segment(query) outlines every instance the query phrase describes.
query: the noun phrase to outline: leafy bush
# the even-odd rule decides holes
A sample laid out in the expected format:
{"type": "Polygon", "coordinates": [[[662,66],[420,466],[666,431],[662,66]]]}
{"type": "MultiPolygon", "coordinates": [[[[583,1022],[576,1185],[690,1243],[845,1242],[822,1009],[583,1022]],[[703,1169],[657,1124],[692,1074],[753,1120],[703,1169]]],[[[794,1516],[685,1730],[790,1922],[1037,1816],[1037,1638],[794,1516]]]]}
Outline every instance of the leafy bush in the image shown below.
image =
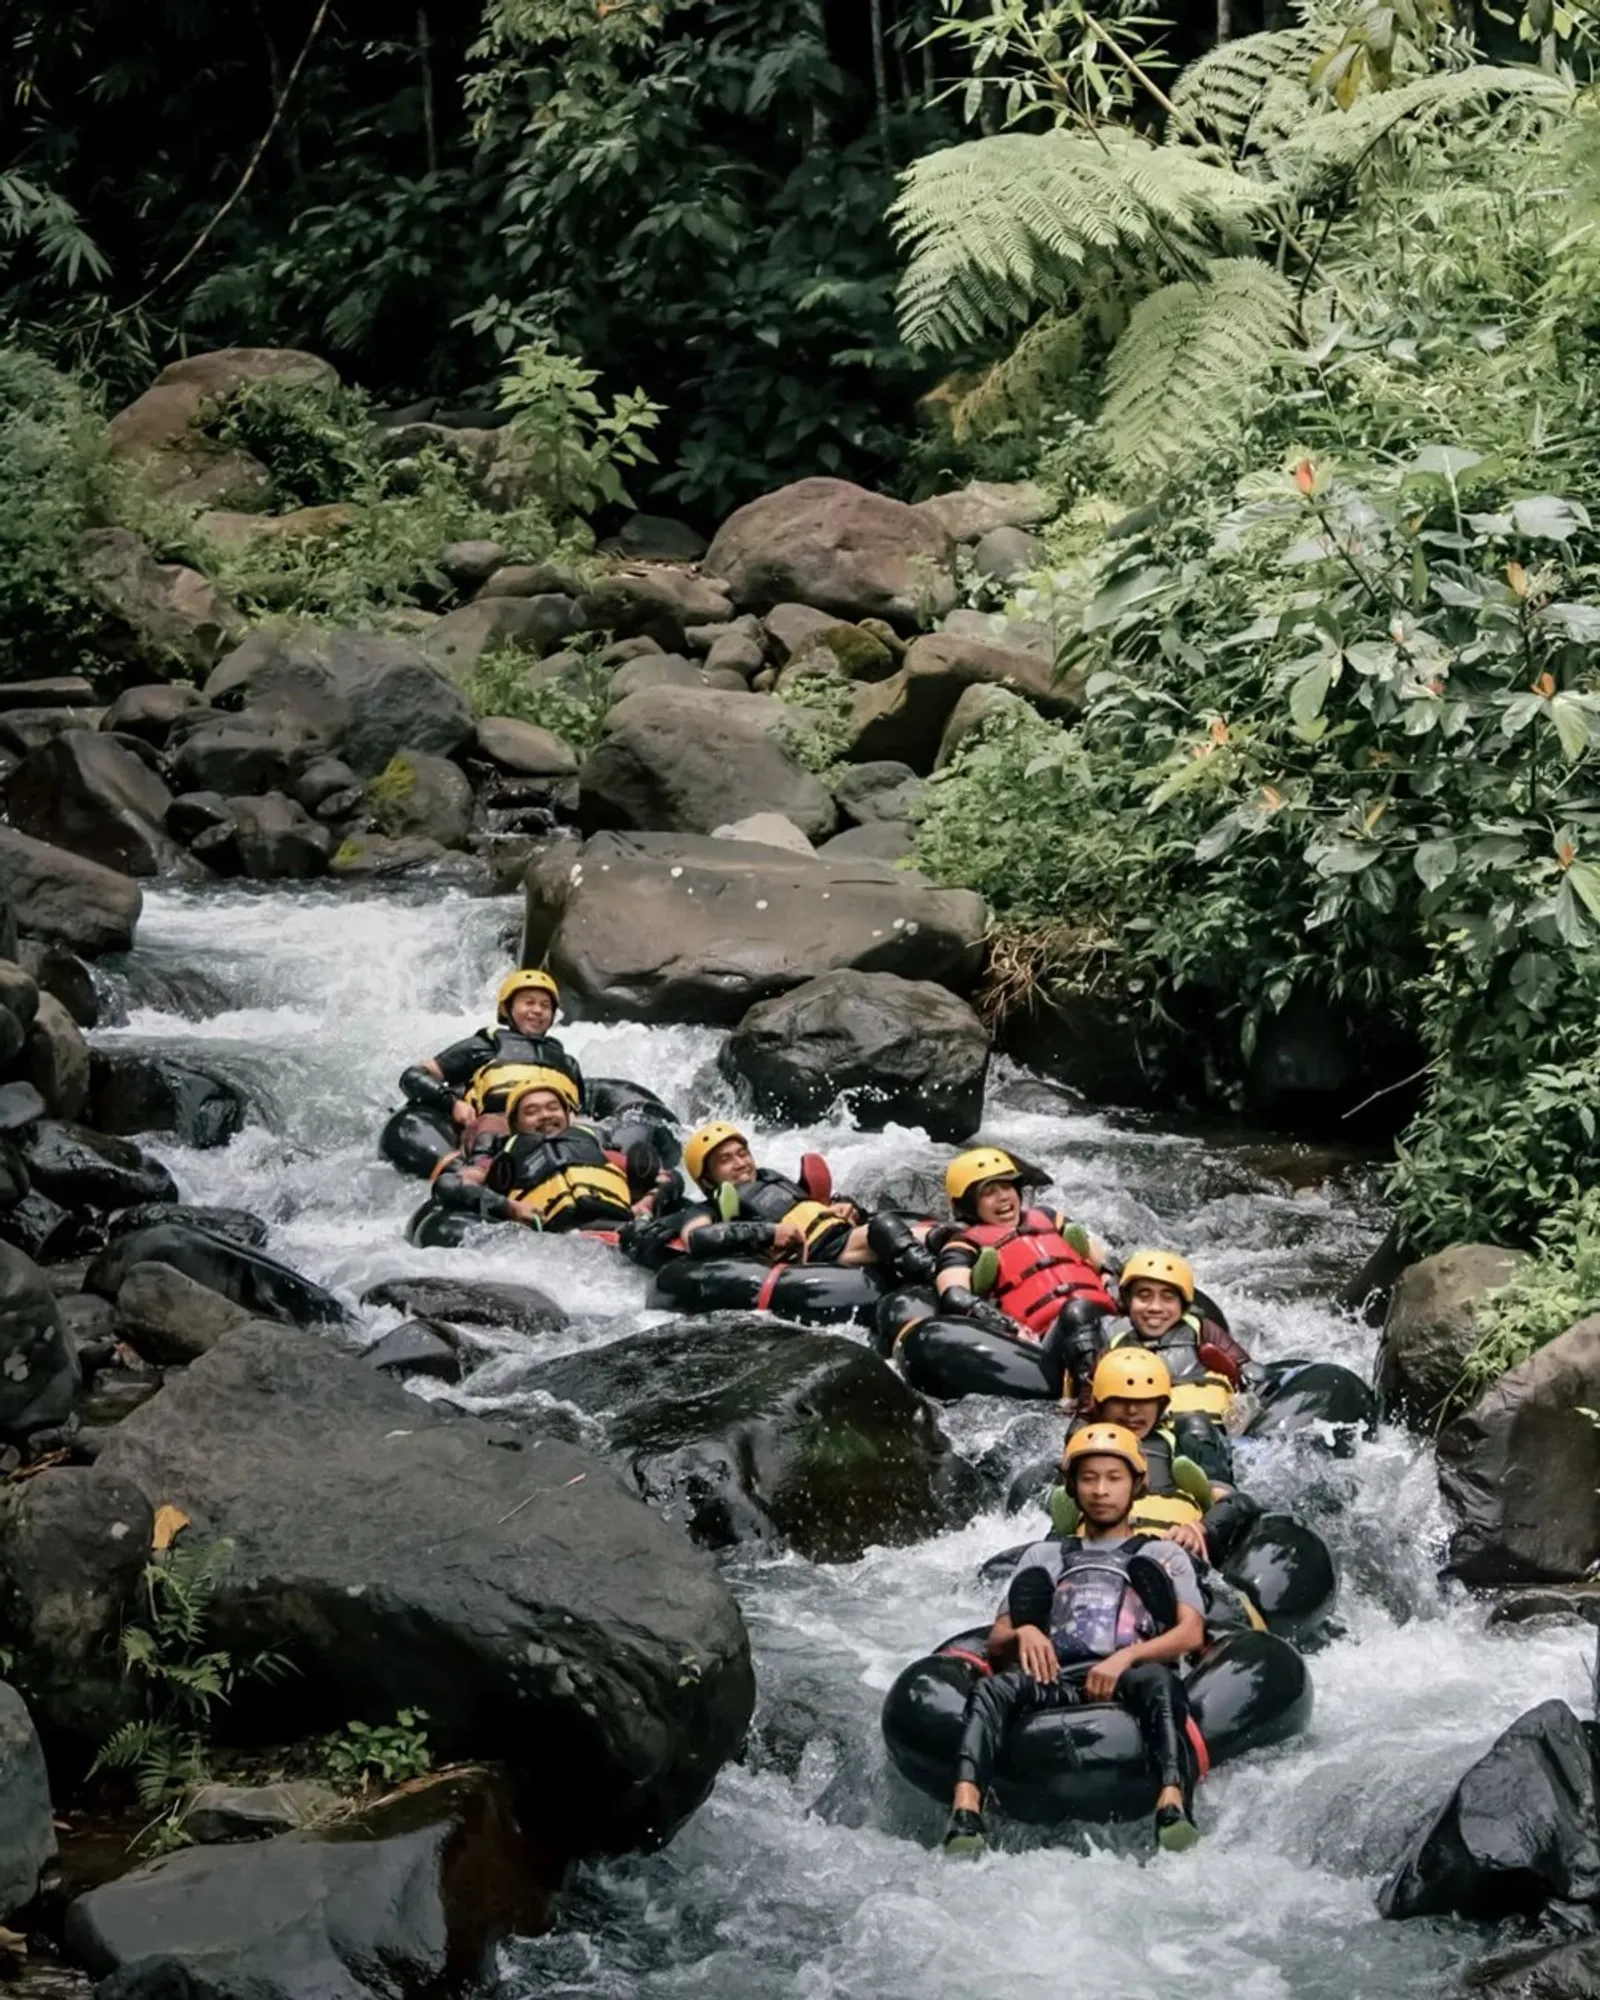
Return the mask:
{"type": "Polygon", "coordinates": [[[1534,1260],[1520,1269],[1508,1285],[1492,1294],[1474,1310],[1479,1337],[1465,1359],[1464,1373],[1470,1393],[1478,1393],[1574,1324],[1600,1310],[1600,1190],[1591,1189],[1552,1218],[1534,1260]]]}
{"type": "Polygon", "coordinates": [[[534,682],[527,677],[534,660],[524,651],[509,648],[485,656],[466,683],[466,692],[476,716],[504,716],[538,725],[558,736],[581,758],[600,738],[608,705],[609,670],[599,663],[594,642],[573,641],[568,649],[579,655],[573,686],[557,680],[534,682]]]}
{"type": "Polygon", "coordinates": [[[512,429],[530,451],[531,467],[544,502],[556,516],[591,513],[605,505],[634,505],[622,479],[622,469],[656,462],[642,435],[659,424],[661,408],[640,391],[614,398],[608,410],[592,388],[600,376],[569,355],[554,351],[546,339],[519,347],[501,384],[501,405],[512,413],[512,429]]]}
{"type": "Polygon", "coordinates": [[[804,713],[805,720],[785,721],[778,731],[784,746],[799,765],[817,775],[823,776],[843,758],[849,739],[854,687],[843,675],[832,672],[802,673],[785,684],[778,698],[804,713]]]}
{"type": "Polygon", "coordinates": [[[376,1779],[389,1787],[426,1774],[435,1763],[426,1728],[427,1713],[420,1708],[400,1708],[391,1724],[373,1724],[353,1720],[341,1730],[318,1740],[312,1750],[317,1765],[335,1785],[361,1787],[376,1779]]]}
{"type": "Polygon", "coordinates": [[[246,383],[231,395],[208,429],[224,443],[253,455],[271,471],[276,503],[280,509],[321,505],[350,499],[372,475],[373,463],[367,440],[372,422],[366,399],[348,390],[267,379],[246,383]]]}

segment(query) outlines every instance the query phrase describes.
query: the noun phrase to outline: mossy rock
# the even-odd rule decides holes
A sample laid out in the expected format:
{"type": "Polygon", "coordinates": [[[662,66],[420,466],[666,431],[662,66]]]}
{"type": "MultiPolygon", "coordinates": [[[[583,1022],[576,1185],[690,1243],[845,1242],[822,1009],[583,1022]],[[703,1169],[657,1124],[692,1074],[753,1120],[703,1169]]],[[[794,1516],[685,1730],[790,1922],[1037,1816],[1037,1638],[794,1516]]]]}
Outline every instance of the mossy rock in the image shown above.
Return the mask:
{"type": "Polygon", "coordinates": [[[824,651],[831,654],[840,671],[852,681],[879,681],[889,678],[896,670],[898,664],[895,654],[883,640],[861,627],[841,624],[826,628],[817,633],[806,649],[806,654],[824,651]]]}
{"type": "Polygon", "coordinates": [[[409,801],[416,789],[417,775],[415,764],[405,752],[394,755],[385,769],[368,781],[366,789],[368,800],[374,815],[380,825],[395,818],[397,810],[409,801]]]}

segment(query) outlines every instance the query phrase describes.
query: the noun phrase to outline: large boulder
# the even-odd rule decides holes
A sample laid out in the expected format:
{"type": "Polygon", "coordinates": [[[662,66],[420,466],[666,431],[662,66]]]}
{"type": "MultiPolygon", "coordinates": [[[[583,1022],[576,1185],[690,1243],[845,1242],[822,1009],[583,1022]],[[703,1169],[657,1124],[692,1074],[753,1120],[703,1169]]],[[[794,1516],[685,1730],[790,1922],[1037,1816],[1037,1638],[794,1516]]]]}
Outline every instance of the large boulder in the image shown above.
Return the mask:
{"type": "Polygon", "coordinates": [[[719,1314],[663,1327],[541,1365],[524,1381],[601,1419],[605,1456],[624,1470],[647,1500],[703,1544],[714,1549],[752,1541],[785,1541],[814,1561],[853,1561],[874,1544],[910,1542],[971,1517],[983,1496],[977,1473],[949,1448],[929,1407],[896,1372],[864,1346],[840,1336],[785,1326],[761,1315],[719,1314]]]}
{"type": "Polygon", "coordinates": [[[1456,1915],[1482,1923],[1550,1914],[1586,1929],[1593,1927],[1593,1907],[1600,1902],[1600,1813],[1594,1758],[1587,1730],[1564,1701],[1548,1700],[1519,1718],[1463,1777],[1444,1806],[1416,1835],[1379,1892],[1379,1909],[1387,1918],[1456,1915]]]}
{"type": "Polygon", "coordinates": [[[529,1438],[474,1418],[444,1416],[317,1336],[253,1325],[231,1334],[109,1433],[94,1472],[131,1479],[148,1497],[180,1506],[200,1534],[229,1539],[233,1558],[211,1603],[214,1643],[240,1654],[278,1646],[303,1668],[291,1689],[236,1691],[235,1710],[277,1699],[292,1706],[298,1731],[351,1717],[386,1718],[402,1706],[426,1709],[432,1741],[443,1756],[502,1756],[543,1800],[560,1799],[560,1833],[570,1848],[619,1848],[664,1839],[704,1797],[747,1725],[754,1696],[747,1638],[735,1604],[711,1564],[641,1505],[592,1457],[551,1437],[529,1438]]]}
{"type": "Polygon", "coordinates": [[[245,624],[236,609],[197,571],[180,564],[160,563],[141,537],[120,527],[86,531],[81,540],[81,563],[85,579],[107,627],[103,640],[128,660],[180,673],[207,672],[227,647],[241,638],[245,624]]]}
{"type": "Polygon", "coordinates": [[[185,1365],[212,1349],[222,1337],[251,1321],[248,1313],[217,1292],[195,1282],[168,1264],[147,1263],[133,1266],[118,1291],[115,1303],[116,1331],[143,1360],[160,1367],[185,1365]]]}
{"type": "Polygon", "coordinates": [[[748,1087],[759,1110],[795,1122],[810,1122],[843,1096],[858,1124],[879,1130],[891,1122],[921,1126],[937,1140],[955,1141],[970,1135],[980,1123],[989,1050],[989,1034],[970,1005],[943,986],[889,974],[846,970],[827,973],[752,1007],[724,1045],[719,1058],[724,1074],[748,1087]]]}
{"type": "Polygon", "coordinates": [[[82,1116],[87,1104],[90,1079],[90,1061],[87,1043],[67,1010],[52,994],[41,992],[35,1017],[29,1032],[21,1066],[23,1078],[35,1086],[52,1114],[73,1120],[82,1116]]]}
{"type": "Polygon", "coordinates": [[[1431,1430],[1464,1405],[1464,1365],[1479,1335],[1474,1309],[1480,1302],[1506,1285],[1527,1260],[1525,1253],[1483,1244],[1454,1244],[1432,1256],[1405,1267],[1393,1289],[1384,1322],[1377,1364],[1377,1384],[1390,1412],[1431,1430]]]}
{"type": "Polygon", "coordinates": [[[555,1301],[535,1287],[493,1282],[469,1282],[446,1278],[419,1276],[385,1280],[362,1294],[362,1305],[393,1308],[450,1325],[504,1328],[526,1333],[538,1333],[565,1325],[568,1316],[555,1301]]]}
{"type": "Polygon", "coordinates": [[[81,1380],[78,1359],[64,1332],[49,1283],[42,1272],[22,1251],[0,1242],[0,1436],[15,1437],[61,1422],[68,1415],[81,1380]]]}
{"type": "Polygon", "coordinates": [[[844,480],[818,477],[799,481],[741,507],[721,526],[701,566],[707,575],[725,579],[737,609],[764,612],[784,602],[797,602],[853,620],[873,615],[900,627],[926,623],[949,609],[955,599],[950,537],[938,523],[904,503],[869,492],[844,480]]]}
{"type": "Polygon", "coordinates": [[[218,1072],[190,1060],[163,1054],[148,1056],[129,1051],[95,1049],[90,1058],[90,1121],[98,1131],[124,1137],[150,1132],[172,1133],[185,1145],[201,1149],[219,1148],[233,1138],[244,1122],[245,1100],[236,1086],[218,1072]]]}
{"type": "Polygon", "coordinates": [[[1460,1521],[1451,1539],[1449,1568],[1466,1582],[1485,1585],[1573,1581],[1585,1576],[1600,1554],[1600,1434],[1585,1411],[1600,1406],[1600,1315],[1580,1321],[1499,1379],[1471,1409],[1449,1423],[1438,1439],[1441,1489],[1460,1521]]]}
{"type": "Polygon", "coordinates": [[[544,1929],[552,1860],[521,1827],[510,1788],[495,1773],[476,1769],[440,1775],[396,1793],[325,1829],[303,1829],[263,1842],[193,1848],[163,1857],[92,1890],[72,1904],[65,1919],[68,1947],[121,2000],[435,2000],[492,1986],[493,1952],[505,1934],[544,1929]]]}
{"type": "Polygon", "coordinates": [[[600,834],[568,861],[569,850],[529,871],[524,963],[541,963],[547,950],[570,1010],[583,1017],[734,1024],[754,1004],[830,970],[882,971],[968,990],[980,969],[985,927],[983,900],[967,891],[937,890],[882,862],[806,857],[765,846],[694,836],[600,834]]]}
{"type": "Polygon", "coordinates": [[[117,1236],[88,1268],[83,1289],[112,1300],[136,1265],[148,1262],[166,1264],[238,1305],[255,1317],[297,1327],[348,1324],[350,1316],[334,1296],[263,1251],[200,1224],[177,1219],[152,1223],[117,1236]]]}
{"type": "Polygon", "coordinates": [[[939,632],[913,642],[901,669],[886,680],[860,686],[852,711],[847,756],[858,762],[897,758],[923,773],[933,770],[947,726],[964,692],[974,685],[987,684],[1015,689],[1046,715],[1070,720],[1083,706],[1083,675],[1077,668],[1059,679],[1052,664],[1021,653],[939,632]]]}
{"type": "Polygon", "coordinates": [[[220,413],[230,394],[249,383],[270,380],[292,385],[327,386],[338,380],[330,365],[309,354],[287,349],[233,348],[189,356],[162,369],[151,388],[112,419],[108,437],[113,456],[134,464],[143,484],[186,505],[263,510],[271,500],[271,478],[265,466],[245,452],[208,435],[206,425],[220,413]]]}
{"type": "Polygon", "coordinates": [[[136,876],[154,875],[175,866],[181,853],[163,829],[172,794],[145,759],[110,736],[83,729],[60,734],[31,752],[4,782],[5,801],[11,824],[24,833],[136,876]]]}
{"type": "Polygon", "coordinates": [[[488,655],[511,649],[539,657],[554,651],[578,626],[574,600],[559,592],[528,597],[501,595],[486,596],[444,616],[427,633],[422,646],[428,658],[458,682],[468,679],[488,655]]]}
{"type": "Polygon", "coordinates": [[[1035,482],[995,482],[975,481],[960,489],[915,503],[915,511],[931,520],[956,543],[972,543],[997,530],[1029,527],[1047,519],[1057,510],[1057,499],[1044,487],[1035,482]]]}
{"type": "Polygon", "coordinates": [[[175,1202],[178,1191],[169,1171],[130,1140],[109,1136],[79,1125],[55,1120],[38,1120],[22,1137],[20,1143],[34,1186],[67,1209],[115,1210],[140,1204],[175,1202]]]}
{"type": "Polygon", "coordinates": [[[14,1688],[0,1680],[0,1920],[5,1920],[34,1899],[41,1869],[56,1853],[50,1792],[43,1752],[29,1709],[14,1688]]]}
{"type": "Polygon", "coordinates": [[[179,794],[167,819],[168,830],[180,839],[192,841],[200,831],[198,801],[203,799],[216,821],[225,818],[225,798],[263,794],[288,785],[316,754],[321,740],[289,722],[274,719],[267,714],[214,715],[202,709],[176,749],[171,766],[179,794]]]}
{"type": "Polygon", "coordinates": [[[791,712],[772,698],[657,686],[629,695],[609,709],[604,732],[580,770],[580,814],[586,829],[618,828],[710,834],[717,826],[766,810],[782,813],[813,838],[826,837],[837,821],[832,798],[819,779],[796,762],[779,735],[791,712]]]}
{"type": "Polygon", "coordinates": [[[142,902],[141,890],[128,877],[100,864],[7,827],[0,827],[0,876],[20,929],[63,944],[86,956],[130,950],[142,902]]]}
{"type": "Polygon", "coordinates": [[[306,879],[325,873],[333,850],[333,836],[288,795],[274,791],[258,797],[230,797],[226,802],[228,823],[195,841],[194,852],[222,866],[226,873],[237,871],[254,880],[306,879]]]}
{"type": "Polygon", "coordinates": [[[394,837],[416,836],[430,839],[447,848],[463,848],[471,827],[474,799],[471,783],[457,764],[426,752],[402,750],[367,788],[373,818],[383,832],[394,837]]]}

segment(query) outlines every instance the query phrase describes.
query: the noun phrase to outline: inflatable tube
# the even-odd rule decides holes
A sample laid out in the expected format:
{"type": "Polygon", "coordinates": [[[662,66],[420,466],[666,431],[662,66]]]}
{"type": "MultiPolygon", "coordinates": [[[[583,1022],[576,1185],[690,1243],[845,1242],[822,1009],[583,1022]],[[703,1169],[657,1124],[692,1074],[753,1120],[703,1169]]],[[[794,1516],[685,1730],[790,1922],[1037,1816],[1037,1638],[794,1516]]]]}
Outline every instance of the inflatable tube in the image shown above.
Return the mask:
{"type": "Polygon", "coordinates": [[[1243,1435],[1255,1438],[1285,1437],[1331,1428],[1337,1442],[1352,1446],[1358,1434],[1370,1432],[1376,1421],[1376,1398],[1370,1386],[1349,1369],[1335,1363],[1319,1361],[1292,1361],[1272,1364],[1263,1371],[1266,1379],[1254,1391],[1261,1406],[1246,1425],[1243,1435]]]}
{"type": "MultiPolygon", "coordinates": [[[[623,1078],[592,1078],[586,1080],[586,1113],[603,1126],[606,1144],[624,1152],[636,1139],[650,1142],[664,1168],[674,1168],[682,1158],[676,1116],[654,1093],[623,1078]]],[[[401,1172],[426,1181],[441,1160],[458,1149],[458,1131],[446,1113],[407,1102],[389,1115],[379,1136],[379,1152],[401,1172]]]]}
{"type": "Polygon", "coordinates": [[[923,1393],[942,1400],[954,1400],[970,1395],[1000,1396],[1014,1399],[1059,1402],[1062,1392],[1061,1369],[1035,1344],[993,1332],[968,1319],[933,1315],[903,1328],[892,1346],[893,1355],[910,1385],[923,1393]]]}
{"type": "Polygon", "coordinates": [[[612,1119],[626,1117],[648,1123],[677,1127],[682,1121],[657,1095],[643,1086],[624,1078],[590,1076],[585,1079],[584,1098],[586,1113],[597,1119],[612,1119]]]}
{"type": "MultiPolygon", "coordinates": [[[[1070,1820],[1105,1822],[1140,1818],[1153,1811],[1156,1789],[1133,1716],[1111,1702],[1031,1716],[1009,1731],[995,1771],[994,1792],[1003,1811],[1018,1820],[1041,1825],[1070,1820]]],[[[1287,1642],[1269,1633],[1243,1632],[1230,1635],[1208,1650],[1186,1681],[1189,1704],[1212,1765],[1285,1740],[1304,1730],[1312,1710],[1312,1687],[1306,1664],[1287,1642]]],[[[902,1672],[885,1698],[881,1725],[892,1763],[913,1785],[944,1804],[950,1798],[967,1694],[982,1670],[987,1626],[955,1635],[902,1672]]]]}
{"type": "MultiPolygon", "coordinates": [[[[1332,1618],[1338,1599],[1339,1579],[1331,1552],[1321,1534],[1291,1514],[1273,1512],[1261,1515],[1213,1571],[1200,1570],[1202,1586],[1215,1576],[1247,1596],[1270,1633],[1300,1645],[1316,1638],[1332,1618]]],[[[1024,1542],[985,1560],[979,1574],[1001,1589],[1029,1544],[1024,1542]]]]}
{"type": "Polygon", "coordinates": [[[429,1179],[440,1162],[458,1148],[458,1132],[446,1115],[408,1102],[389,1115],[379,1136],[379,1153],[403,1174],[425,1180],[429,1179]]]}
{"type": "Polygon", "coordinates": [[[653,1274],[647,1307],[695,1314],[723,1310],[767,1310],[783,1318],[810,1325],[871,1324],[881,1295],[879,1280],[869,1268],[828,1265],[772,1265],[732,1258],[699,1260],[680,1255],[653,1274]]]}
{"type": "Polygon", "coordinates": [[[482,1226],[481,1219],[471,1214],[447,1208],[430,1199],[413,1212],[406,1225],[405,1240],[416,1247],[457,1248],[465,1241],[470,1230],[482,1226]]]}

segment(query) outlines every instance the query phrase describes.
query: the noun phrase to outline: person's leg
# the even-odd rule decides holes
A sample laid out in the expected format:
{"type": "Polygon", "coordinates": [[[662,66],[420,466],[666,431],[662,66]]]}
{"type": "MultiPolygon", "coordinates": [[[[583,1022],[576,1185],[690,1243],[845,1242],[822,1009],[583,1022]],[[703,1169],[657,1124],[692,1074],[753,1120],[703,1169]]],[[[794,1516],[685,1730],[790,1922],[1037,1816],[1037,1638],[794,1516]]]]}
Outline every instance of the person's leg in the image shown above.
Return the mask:
{"type": "Polygon", "coordinates": [[[902,1215],[890,1212],[874,1216],[863,1228],[852,1230],[840,1262],[852,1264],[872,1262],[881,1266],[894,1284],[930,1283],[935,1275],[935,1258],[921,1241],[929,1225],[914,1223],[902,1215]]]}
{"type": "Polygon", "coordinates": [[[980,1678],[969,1694],[957,1762],[951,1821],[945,1837],[945,1851],[952,1853],[979,1853],[986,1842],[981,1815],[982,1801],[1008,1726],[1040,1708],[1070,1705],[1076,1697],[1076,1684],[1062,1680],[1044,1684],[1017,1668],[980,1678]]]}
{"type": "Polygon", "coordinates": [[[1145,1661],[1127,1669],[1117,1683],[1117,1698],[1134,1714],[1148,1755],[1156,1770],[1159,1788],[1156,1804],[1156,1833],[1162,1846],[1179,1850],[1192,1844],[1198,1836],[1188,1810],[1194,1778],[1194,1757],[1187,1733],[1188,1705],[1182,1682],[1172,1668],[1162,1663],[1145,1661]]]}
{"type": "Polygon", "coordinates": [[[1070,1388],[1083,1409],[1087,1409],[1095,1367],[1104,1348],[1103,1315],[1086,1300],[1073,1298],[1063,1306],[1043,1343],[1044,1351],[1062,1370],[1062,1395],[1070,1388]]]}

